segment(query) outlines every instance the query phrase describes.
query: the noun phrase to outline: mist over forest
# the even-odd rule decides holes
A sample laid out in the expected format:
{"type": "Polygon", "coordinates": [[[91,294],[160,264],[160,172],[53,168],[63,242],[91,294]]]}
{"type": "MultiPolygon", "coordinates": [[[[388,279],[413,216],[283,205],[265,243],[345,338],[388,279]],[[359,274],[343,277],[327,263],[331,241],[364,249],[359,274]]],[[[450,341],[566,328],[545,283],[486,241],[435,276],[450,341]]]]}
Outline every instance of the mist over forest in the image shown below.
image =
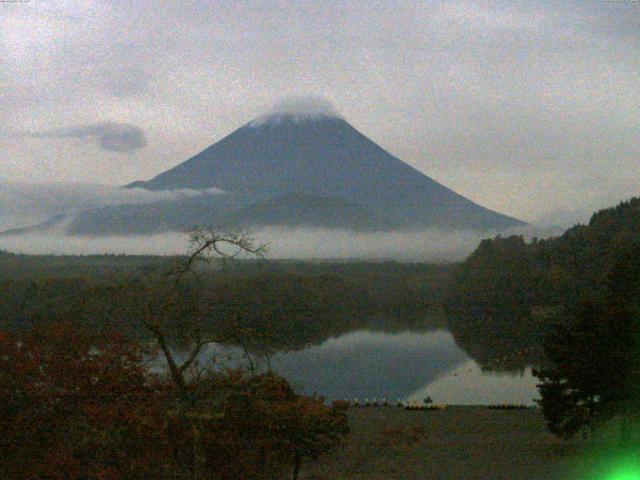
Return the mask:
{"type": "MultiPolygon", "coordinates": [[[[434,230],[406,233],[356,233],[344,230],[271,227],[250,232],[254,238],[267,246],[266,257],[274,259],[358,259],[381,260],[424,261],[436,262],[461,260],[472,251],[483,237],[476,232],[445,232],[434,230]]],[[[83,255],[105,253],[139,255],[179,255],[187,253],[189,246],[188,234],[172,233],[142,236],[83,237],[66,235],[62,233],[35,233],[16,236],[0,236],[0,248],[13,252],[31,254],[83,255]]]]}
{"type": "MultiPolygon", "coordinates": [[[[266,246],[266,259],[332,259],[385,260],[439,262],[461,261],[476,248],[482,239],[493,236],[492,232],[456,231],[444,231],[436,229],[408,232],[379,232],[371,233],[343,230],[297,227],[275,227],[252,228],[249,232],[257,242],[266,246]]],[[[67,235],[61,230],[44,233],[37,232],[19,235],[0,235],[0,248],[11,252],[29,254],[81,255],[98,254],[163,255],[185,255],[189,249],[189,234],[169,233],[150,235],[112,236],[96,237],[67,235]]],[[[506,233],[523,234],[527,238],[557,231],[557,229],[542,229],[520,228],[506,233]]]]}
{"type": "MultiPolygon", "coordinates": [[[[123,235],[93,236],[69,235],[63,230],[80,210],[109,205],[138,205],[204,195],[202,191],[188,189],[164,191],[146,190],[142,188],[124,188],[94,184],[73,184],[57,183],[27,184],[16,182],[0,182],[0,202],[3,208],[0,218],[0,232],[39,224],[61,214],[67,215],[65,220],[48,231],[5,235],[0,233],[0,248],[16,253],[35,254],[81,255],[110,253],[117,254],[181,255],[188,251],[188,237],[186,233],[172,232],[150,235],[123,235]]],[[[416,229],[409,231],[356,232],[345,229],[307,227],[303,226],[267,226],[248,229],[257,242],[267,246],[267,258],[322,259],[355,259],[441,262],[462,260],[474,250],[482,239],[494,237],[498,232],[463,230],[449,231],[437,228],[416,229]]],[[[529,225],[501,231],[502,235],[519,234],[529,238],[535,237],[544,238],[561,233],[562,229],[556,226],[542,228],[529,225]]],[[[205,194],[226,195],[223,191],[208,189],[205,194]]]]}

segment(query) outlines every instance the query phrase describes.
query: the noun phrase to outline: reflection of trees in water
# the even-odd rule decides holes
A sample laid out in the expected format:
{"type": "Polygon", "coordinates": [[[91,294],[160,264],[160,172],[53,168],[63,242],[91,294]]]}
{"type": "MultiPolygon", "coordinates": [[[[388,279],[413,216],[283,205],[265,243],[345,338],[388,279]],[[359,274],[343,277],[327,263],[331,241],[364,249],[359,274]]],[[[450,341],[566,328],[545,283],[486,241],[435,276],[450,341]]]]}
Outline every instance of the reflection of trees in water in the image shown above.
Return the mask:
{"type": "Polygon", "coordinates": [[[356,330],[367,329],[375,331],[427,331],[445,327],[442,315],[420,298],[408,303],[395,295],[384,295],[367,285],[332,275],[321,275],[307,276],[292,274],[269,274],[240,278],[234,278],[209,290],[209,315],[208,327],[226,343],[237,345],[254,352],[267,354],[284,351],[297,350],[322,343],[332,337],[337,337],[356,330]]]}
{"type": "MultiPolygon", "coordinates": [[[[177,298],[175,307],[181,314],[167,320],[167,333],[176,348],[187,347],[190,336],[181,335],[194,325],[230,345],[239,345],[261,356],[283,351],[300,350],[356,330],[367,330],[392,333],[406,331],[424,332],[450,328],[457,343],[485,369],[512,370],[536,363],[539,354],[540,322],[525,309],[498,302],[477,304],[478,297],[487,298],[486,288],[466,302],[464,298],[453,298],[452,305],[472,305],[463,309],[448,307],[446,317],[441,305],[445,302],[441,291],[449,276],[432,269],[411,273],[411,266],[399,268],[398,272],[387,266],[376,266],[381,271],[374,274],[354,273],[347,275],[355,266],[339,266],[349,271],[327,274],[312,271],[304,273],[272,272],[243,275],[205,275],[200,282],[186,283],[177,298]]],[[[88,275],[83,277],[57,278],[20,282],[0,281],[0,326],[10,330],[30,325],[50,322],[60,318],[72,318],[84,328],[100,331],[104,327],[116,328],[145,341],[144,332],[137,328],[141,307],[146,301],[143,295],[98,276],[88,275]]],[[[511,290],[503,288],[500,292],[514,296],[511,290]]],[[[319,269],[317,264],[308,267],[319,269]]]]}
{"type": "Polygon", "coordinates": [[[229,318],[224,322],[217,321],[216,332],[224,339],[224,343],[240,347],[257,356],[268,356],[273,354],[294,351],[320,345],[331,338],[336,338],[358,330],[368,330],[374,332],[392,333],[409,332],[428,332],[446,329],[445,317],[441,311],[421,313],[411,317],[401,317],[383,313],[372,313],[370,308],[353,309],[347,314],[343,312],[318,312],[308,311],[300,312],[301,316],[296,318],[295,312],[269,308],[270,312],[269,316],[261,315],[253,308],[229,318]]]}
{"type": "Polygon", "coordinates": [[[543,360],[542,341],[545,334],[544,315],[532,314],[531,309],[517,304],[503,305],[488,304],[488,305],[478,304],[447,308],[447,318],[450,330],[457,345],[461,348],[480,365],[483,370],[504,371],[523,371],[527,367],[539,365],[543,360]]]}

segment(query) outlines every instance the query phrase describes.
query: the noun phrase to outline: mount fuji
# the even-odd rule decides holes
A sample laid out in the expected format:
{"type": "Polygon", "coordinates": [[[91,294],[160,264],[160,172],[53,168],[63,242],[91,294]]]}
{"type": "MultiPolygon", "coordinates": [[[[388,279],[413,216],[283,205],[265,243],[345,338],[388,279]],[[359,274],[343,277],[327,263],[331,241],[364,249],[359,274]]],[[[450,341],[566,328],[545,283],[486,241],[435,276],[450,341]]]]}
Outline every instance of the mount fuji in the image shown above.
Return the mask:
{"type": "Polygon", "coordinates": [[[83,211],[65,223],[66,233],[83,235],[146,234],[185,230],[196,224],[226,227],[251,227],[268,225],[303,226],[372,231],[409,230],[436,228],[443,230],[467,230],[498,231],[521,225],[521,221],[485,208],[446,187],[392,155],[357,130],[324,102],[307,100],[286,103],[241,127],[189,159],[147,181],[138,181],[125,186],[155,191],[187,191],[199,193],[145,204],[108,205],[83,211]]]}

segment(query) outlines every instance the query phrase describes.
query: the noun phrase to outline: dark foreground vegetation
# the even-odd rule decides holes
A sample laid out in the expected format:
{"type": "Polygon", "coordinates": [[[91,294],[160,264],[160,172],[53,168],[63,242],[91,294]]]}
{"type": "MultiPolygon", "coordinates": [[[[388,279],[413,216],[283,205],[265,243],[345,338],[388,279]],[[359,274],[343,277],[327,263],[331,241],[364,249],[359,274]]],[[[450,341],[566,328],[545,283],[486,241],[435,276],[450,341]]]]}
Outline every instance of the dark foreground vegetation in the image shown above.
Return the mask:
{"type": "MultiPolygon", "coordinates": [[[[0,335],[0,479],[181,479],[298,478],[303,462],[336,447],[349,430],[343,412],[325,405],[321,399],[296,395],[286,381],[273,374],[211,368],[216,358],[206,356],[205,346],[220,339],[220,333],[213,337],[205,326],[216,312],[209,297],[202,298],[197,278],[189,280],[197,263],[207,259],[207,253],[228,246],[258,256],[262,251],[243,235],[222,235],[213,231],[194,232],[192,255],[158,272],[146,272],[139,277],[128,275],[100,294],[111,293],[99,304],[86,312],[107,313],[107,318],[126,319],[125,325],[144,333],[123,335],[108,322],[84,327],[78,311],[43,309],[30,318],[32,326],[18,325],[17,331],[0,335]],[[161,375],[154,375],[150,361],[157,352],[167,365],[161,375]],[[180,345],[186,354],[179,355],[175,346],[180,345]]],[[[261,339],[254,332],[237,325],[231,330],[241,341],[261,339]]],[[[83,301],[69,297],[69,308],[83,307],[83,301]]],[[[233,317],[238,321],[245,313],[237,310],[233,317]]]]}
{"type": "Polygon", "coordinates": [[[68,324],[51,324],[20,335],[1,334],[0,342],[0,479],[191,479],[292,478],[296,478],[303,462],[337,446],[348,429],[344,414],[323,404],[321,400],[295,395],[286,381],[272,374],[249,375],[239,370],[191,377],[181,388],[169,379],[151,375],[141,346],[114,331],[104,335],[94,335],[80,331],[68,324]]]}

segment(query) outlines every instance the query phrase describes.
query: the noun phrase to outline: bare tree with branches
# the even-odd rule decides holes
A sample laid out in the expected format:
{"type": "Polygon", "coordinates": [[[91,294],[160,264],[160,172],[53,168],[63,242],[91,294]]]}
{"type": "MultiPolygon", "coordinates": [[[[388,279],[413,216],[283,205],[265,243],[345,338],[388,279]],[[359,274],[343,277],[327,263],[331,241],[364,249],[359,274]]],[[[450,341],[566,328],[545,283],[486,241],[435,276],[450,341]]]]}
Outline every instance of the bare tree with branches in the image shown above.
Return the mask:
{"type": "Polygon", "coordinates": [[[192,440],[192,459],[184,466],[190,472],[189,477],[194,480],[199,480],[205,478],[204,466],[207,460],[200,439],[207,414],[201,419],[195,404],[197,395],[196,391],[205,369],[215,361],[215,357],[211,357],[202,364],[198,361],[206,347],[224,339],[205,334],[202,326],[210,314],[206,305],[193,304],[184,298],[184,286],[189,275],[198,278],[197,264],[208,263],[214,258],[231,259],[244,255],[263,257],[266,250],[265,246],[257,245],[254,239],[246,232],[230,232],[204,227],[197,227],[188,232],[190,236],[190,252],[186,259],[179,261],[165,272],[153,275],[149,275],[127,287],[128,293],[133,288],[139,301],[135,306],[140,310],[134,313],[141,321],[142,326],[150,335],[164,357],[172,383],[175,389],[177,402],[175,415],[190,425],[192,440]],[[185,320],[182,333],[186,340],[186,354],[178,354],[170,343],[169,325],[177,320],[185,320]]]}
{"type": "Polygon", "coordinates": [[[188,275],[197,275],[196,267],[198,263],[209,263],[212,258],[231,259],[244,255],[263,257],[266,252],[266,246],[257,244],[254,238],[248,232],[227,232],[209,227],[198,227],[189,231],[190,239],[190,254],[167,271],[163,276],[143,285],[145,302],[141,313],[143,327],[150,333],[164,356],[172,381],[176,388],[179,398],[183,401],[189,400],[186,374],[196,362],[205,347],[216,342],[220,342],[221,338],[204,335],[201,323],[207,316],[208,311],[190,311],[181,313],[193,316],[192,326],[189,330],[189,341],[188,350],[185,357],[179,361],[170,347],[166,327],[172,316],[178,314],[181,293],[180,288],[188,275]]]}

